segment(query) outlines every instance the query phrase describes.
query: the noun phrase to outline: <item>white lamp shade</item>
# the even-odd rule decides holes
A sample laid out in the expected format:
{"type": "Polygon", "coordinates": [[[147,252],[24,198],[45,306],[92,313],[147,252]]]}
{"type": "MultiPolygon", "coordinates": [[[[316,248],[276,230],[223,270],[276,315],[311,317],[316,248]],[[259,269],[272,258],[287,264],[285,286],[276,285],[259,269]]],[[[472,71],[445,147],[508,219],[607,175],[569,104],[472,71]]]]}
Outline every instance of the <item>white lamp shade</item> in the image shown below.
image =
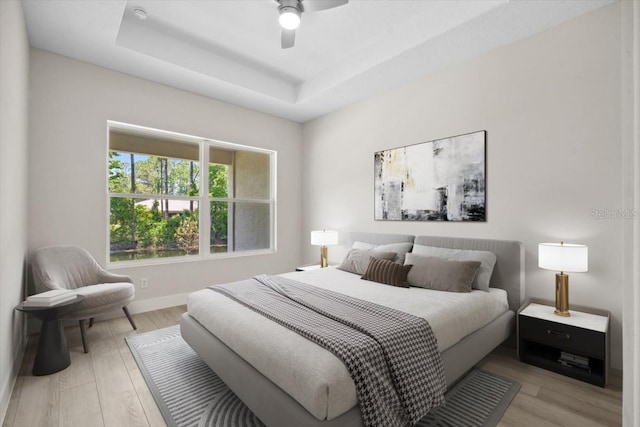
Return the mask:
{"type": "Polygon", "coordinates": [[[334,245],[338,244],[338,232],[329,230],[316,230],[311,232],[311,245],[315,245],[324,246],[334,245]]]}
{"type": "Polygon", "coordinates": [[[588,246],[577,244],[555,243],[539,243],[538,256],[539,267],[544,269],[563,272],[588,272],[588,246]]]}

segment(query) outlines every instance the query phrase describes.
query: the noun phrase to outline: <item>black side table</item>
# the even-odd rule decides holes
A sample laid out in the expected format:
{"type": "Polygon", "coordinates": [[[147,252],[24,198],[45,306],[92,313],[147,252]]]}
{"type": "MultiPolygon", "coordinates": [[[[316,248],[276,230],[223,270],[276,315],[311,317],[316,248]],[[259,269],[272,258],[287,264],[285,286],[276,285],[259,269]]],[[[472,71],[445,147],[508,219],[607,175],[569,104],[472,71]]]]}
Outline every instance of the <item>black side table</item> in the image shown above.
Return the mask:
{"type": "Polygon", "coordinates": [[[62,318],[84,299],[84,296],[77,295],[75,299],[51,306],[43,307],[26,306],[22,303],[16,307],[16,310],[30,314],[34,316],[42,321],[38,346],[32,373],[36,376],[48,375],[62,370],[66,368],[70,365],[70,357],[64,332],[62,322],[62,318]]]}

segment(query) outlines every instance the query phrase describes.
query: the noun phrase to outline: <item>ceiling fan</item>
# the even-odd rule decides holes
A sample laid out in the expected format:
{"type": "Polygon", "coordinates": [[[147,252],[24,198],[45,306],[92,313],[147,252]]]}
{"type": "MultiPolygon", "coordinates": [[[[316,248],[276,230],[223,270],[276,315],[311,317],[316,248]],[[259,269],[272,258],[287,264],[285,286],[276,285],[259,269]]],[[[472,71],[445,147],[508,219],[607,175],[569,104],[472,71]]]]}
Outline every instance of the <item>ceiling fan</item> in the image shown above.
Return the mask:
{"type": "Polygon", "coordinates": [[[282,27],[281,46],[284,49],[290,48],[294,46],[295,38],[295,30],[300,24],[302,12],[320,11],[337,7],[347,4],[349,0],[275,0],[279,5],[279,22],[282,27]]]}

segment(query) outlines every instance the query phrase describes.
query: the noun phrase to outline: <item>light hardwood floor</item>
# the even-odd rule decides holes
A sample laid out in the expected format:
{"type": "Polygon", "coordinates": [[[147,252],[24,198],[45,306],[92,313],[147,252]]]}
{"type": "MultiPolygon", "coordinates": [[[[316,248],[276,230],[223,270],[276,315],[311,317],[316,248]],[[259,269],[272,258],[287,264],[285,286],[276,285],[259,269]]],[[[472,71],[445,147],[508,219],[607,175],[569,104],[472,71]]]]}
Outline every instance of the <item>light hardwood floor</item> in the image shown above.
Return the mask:
{"type": "MultiPolygon", "coordinates": [[[[96,323],[89,331],[90,353],[83,353],[78,326],[65,328],[73,364],[57,374],[39,377],[32,376],[31,372],[37,341],[37,335],[30,338],[20,373],[13,391],[3,427],[53,426],[68,427],[115,426],[165,426],[164,421],[125,342],[123,337],[177,324],[186,306],[180,306],[134,315],[138,330],[133,331],[125,317],[96,323]]],[[[621,426],[621,379],[614,376],[606,390],[518,362],[514,349],[500,347],[480,362],[480,367],[519,381],[522,387],[501,420],[500,426],[621,426]]]]}

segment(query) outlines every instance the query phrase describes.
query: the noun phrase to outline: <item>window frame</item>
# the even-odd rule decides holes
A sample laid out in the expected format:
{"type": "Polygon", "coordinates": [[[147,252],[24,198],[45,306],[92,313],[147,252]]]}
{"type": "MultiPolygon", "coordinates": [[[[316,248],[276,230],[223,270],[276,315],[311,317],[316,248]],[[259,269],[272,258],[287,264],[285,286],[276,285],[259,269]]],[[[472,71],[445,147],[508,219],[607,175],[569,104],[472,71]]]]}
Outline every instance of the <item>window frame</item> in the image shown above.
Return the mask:
{"type": "Polygon", "coordinates": [[[106,219],[105,223],[106,243],[107,268],[123,268],[150,265],[157,265],[269,254],[277,253],[277,193],[277,151],[273,150],[179,133],[120,122],[108,120],[107,125],[105,170],[103,174],[105,179],[106,197],[106,219]],[[111,234],[110,229],[111,197],[126,198],[149,198],[145,196],[152,196],[157,199],[182,200],[194,200],[198,202],[199,242],[199,253],[195,255],[187,255],[120,261],[111,261],[111,234]],[[109,168],[110,136],[112,129],[134,135],[148,137],[158,137],[172,140],[178,143],[198,144],[199,154],[198,162],[200,171],[198,196],[168,195],[153,195],[137,193],[111,193],[109,186],[109,168]],[[270,178],[269,197],[264,199],[259,199],[228,197],[224,198],[214,197],[209,197],[209,180],[210,150],[213,146],[228,150],[254,152],[269,155],[269,174],[270,178]],[[211,222],[210,207],[212,202],[225,202],[230,204],[241,203],[257,203],[269,205],[269,248],[211,253],[210,248],[211,222]]]}

